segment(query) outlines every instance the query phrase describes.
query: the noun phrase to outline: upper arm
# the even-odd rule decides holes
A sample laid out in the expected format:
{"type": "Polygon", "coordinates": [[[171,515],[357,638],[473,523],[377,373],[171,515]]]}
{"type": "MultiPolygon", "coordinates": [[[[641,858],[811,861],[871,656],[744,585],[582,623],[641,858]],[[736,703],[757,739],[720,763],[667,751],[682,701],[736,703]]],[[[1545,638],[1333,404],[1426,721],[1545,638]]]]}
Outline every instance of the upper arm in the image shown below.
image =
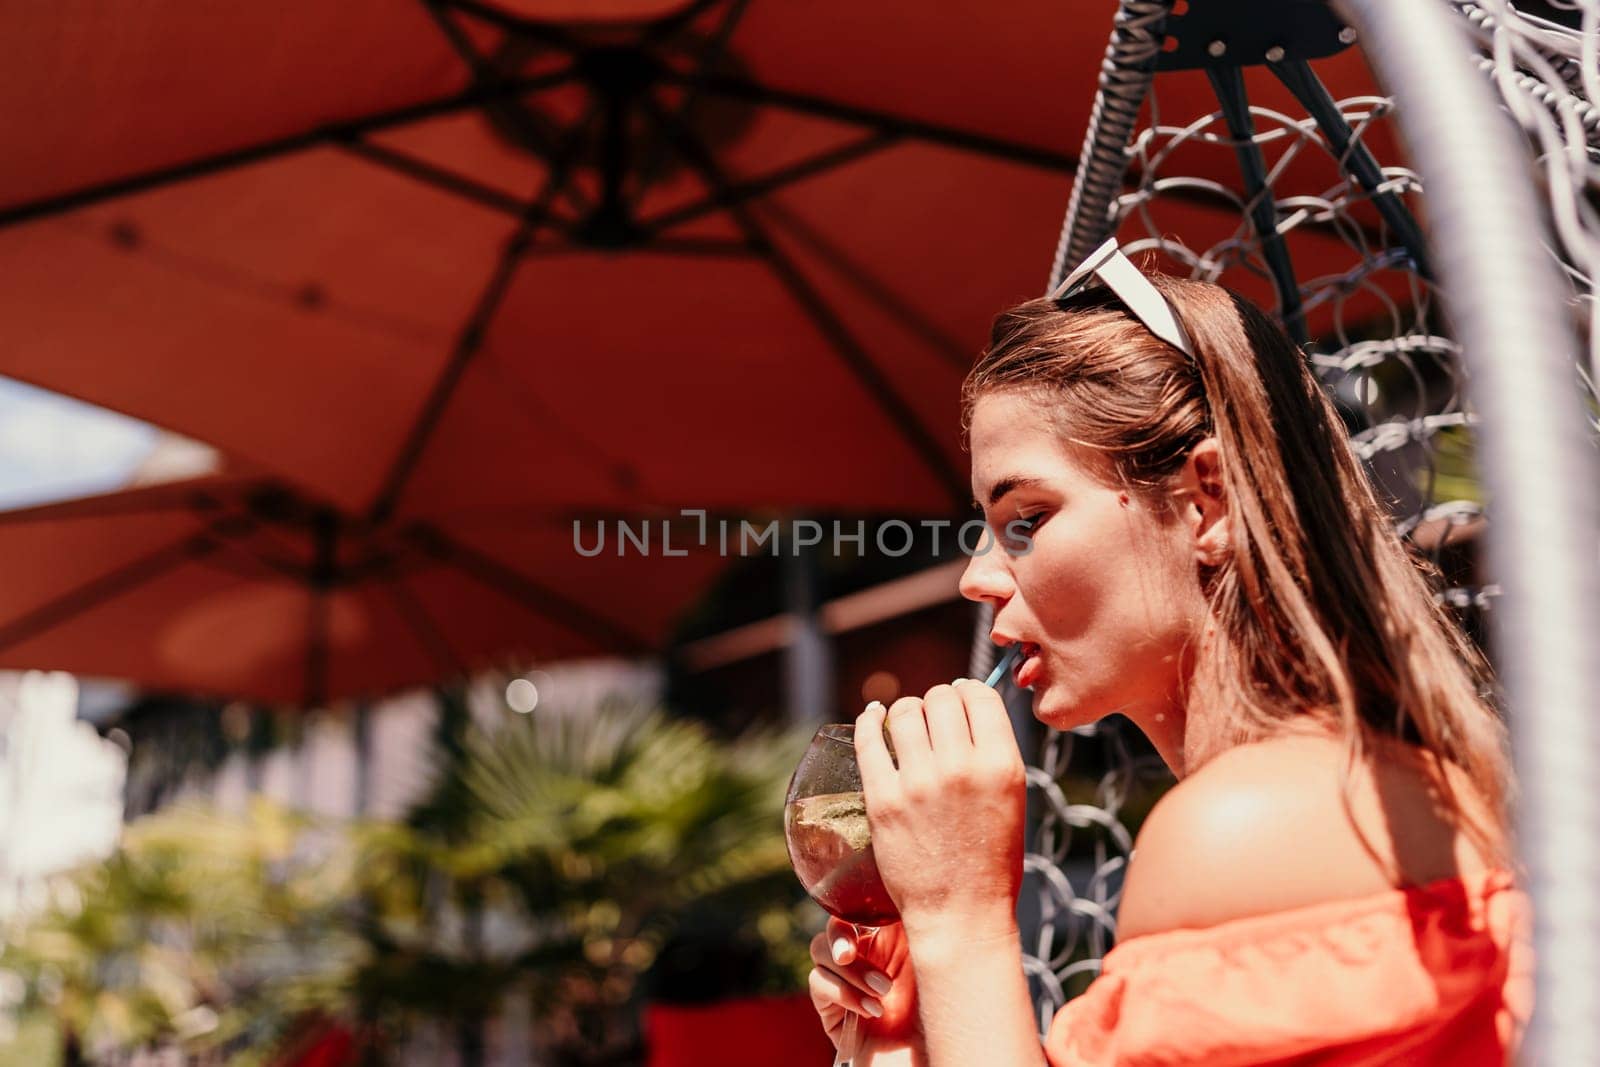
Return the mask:
{"type": "Polygon", "coordinates": [[[1344,808],[1337,759],[1280,750],[1236,751],[1218,758],[1174,788],[1155,806],[1142,827],[1127,875],[1118,921],[1118,936],[1123,939],[1180,928],[1202,928],[1241,918],[1391,889],[1388,872],[1368,844],[1384,851],[1383,833],[1358,834],[1344,808]]]}
{"type": "Polygon", "coordinates": [[[1139,834],[1126,876],[1118,920],[1119,940],[1173,929],[1211,926],[1237,915],[1245,895],[1253,892],[1250,883],[1261,874],[1259,860],[1249,855],[1251,838],[1256,838],[1271,815],[1269,806],[1254,790],[1241,786],[1229,789],[1195,788],[1199,783],[1184,782],[1173,788],[1150,812],[1139,834]]]}

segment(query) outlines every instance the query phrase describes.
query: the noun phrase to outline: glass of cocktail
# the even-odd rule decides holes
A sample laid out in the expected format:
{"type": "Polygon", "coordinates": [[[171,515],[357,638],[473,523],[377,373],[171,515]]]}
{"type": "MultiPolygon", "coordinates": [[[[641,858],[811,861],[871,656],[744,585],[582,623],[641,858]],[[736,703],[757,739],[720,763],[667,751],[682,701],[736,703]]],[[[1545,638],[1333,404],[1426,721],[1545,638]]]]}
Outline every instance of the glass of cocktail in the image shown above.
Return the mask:
{"type": "MultiPolygon", "coordinates": [[[[828,912],[859,927],[875,927],[897,921],[899,916],[876,867],[854,742],[853,724],[828,724],[818,730],[791,779],[785,806],[785,831],[791,863],[805,890],[828,912]]],[[[835,1064],[846,1063],[855,1052],[857,1015],[847,1012],[835,1064]]]]}
{"type": "Polygon", "coordinates": [[[819,729],[792,777],[785,806],[785,831],[792,865],[807,892],[829,913],[859,926],[878,926],[898,920],[898,914],[877,871],[854,745],[853,724],[828,724],[819,729]]]}
{"type": "MultiPolygon", "coordinates": [[[[785,803],[785,830],[791,864],[808,894],[829,913],[860,928],[872,928],[899,921],[899,914],[879,874],[874,856],[855,745],[854,724],[827,724],[818,730],[791,779],[785,803]]],[[[834,1067],[853,1058],[858,1015],[847,1011],[834,1067]]],[[[983,684],[993,689],[1006,678],[1022,646],[1014,643],[1002,655],[983,684]]],[[[893,758],[893,746],[885,732],[885,741],[893,758]]]]}

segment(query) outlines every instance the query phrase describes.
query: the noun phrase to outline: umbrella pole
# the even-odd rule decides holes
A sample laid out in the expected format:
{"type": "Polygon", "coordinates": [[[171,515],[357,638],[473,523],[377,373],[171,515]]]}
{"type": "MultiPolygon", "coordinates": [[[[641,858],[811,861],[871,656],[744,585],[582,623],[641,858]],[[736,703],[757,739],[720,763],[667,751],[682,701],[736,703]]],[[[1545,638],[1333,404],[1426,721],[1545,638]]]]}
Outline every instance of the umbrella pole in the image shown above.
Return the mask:
{"type": "Polygon", "coordinates": [[[818,561],[813,548],[795,545],[792,551],[783,557],[784,597],[791,622],[790,639],[785,651],[786,704],[789,720],[794,723],[825,722],[833,716],[834,660],[831,644],[823,627],[820,613],[821,593],[818,561]]]}
{"type": "Polygon", "coordinates": [[[354,758],[352,813],[355,818],[362,818],[367,814],[370,802],[374,772],[373,765],[372,710],[369,703],[364,700],[356,704],[353,712],[352,727],[354,758]]]}
{"type": "Polygon", "coordinates": [[[271,728],[266,714],[260,707],[251,706],[248,712],[248,725],[245,742],[245,764],[246,790],[252,800],[262,793],[264,773],[263,755],[267,746],[265,742],[266,733],[271,728]]]}
{"type": "Polygon", "coordinates": [[[338,516],[331,511],[323,509],[313,517],[314,557],[309,585],[309,610],[306,655],[306,675],[303,700],[305,710],[321,707],[326,702],[331,634],[332,593],[338,578],[338,516]]]}

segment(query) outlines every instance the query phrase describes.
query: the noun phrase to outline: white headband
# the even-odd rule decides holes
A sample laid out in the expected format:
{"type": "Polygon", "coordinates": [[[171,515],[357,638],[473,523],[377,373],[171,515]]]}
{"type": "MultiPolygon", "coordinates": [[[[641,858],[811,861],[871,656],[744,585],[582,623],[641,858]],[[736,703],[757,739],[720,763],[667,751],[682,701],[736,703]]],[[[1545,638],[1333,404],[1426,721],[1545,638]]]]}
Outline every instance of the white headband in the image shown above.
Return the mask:
{"type": "Polygon", "coordinates": [[[1172,306],[1149,279],[1122,253],[1114,237],[1107,240],[1085,258],[1049,296],[1052,301],[1064,300],[1078,292],[1091,278],[1096,278],[1118,297],[1130,312],[1156,336],[1192,358],[1196,358],[1193,344],[1172,306]]]}

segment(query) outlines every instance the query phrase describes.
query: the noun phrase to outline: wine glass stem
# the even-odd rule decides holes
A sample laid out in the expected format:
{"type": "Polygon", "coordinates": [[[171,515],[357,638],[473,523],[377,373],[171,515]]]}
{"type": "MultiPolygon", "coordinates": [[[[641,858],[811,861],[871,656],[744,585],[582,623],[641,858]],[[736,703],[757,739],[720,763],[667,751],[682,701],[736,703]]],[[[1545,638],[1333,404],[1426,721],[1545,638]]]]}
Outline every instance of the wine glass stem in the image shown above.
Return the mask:
{"type": "Polygon", "coordinates": [[[846,1012],[842,1028],[841,1038],[837,1049],[834,1067],[848,1067],[855,1058],[858,1035],[858,1025],[859,1015],[854,1012],[846,1012]]]}
{"type": "MultiPolygon", "coordinates": [[[[848,1067],[858,1055],[859,1030],[860,1016],[857,1012],[847,1011],[842,1025],[841,1036],[837,1049],[834,1067],[848,1067]]],[[[863,939],[874,933],[874,928],[857,924],[850,924],[856,948],[856,958],[860,958],[863,939]]]]}

